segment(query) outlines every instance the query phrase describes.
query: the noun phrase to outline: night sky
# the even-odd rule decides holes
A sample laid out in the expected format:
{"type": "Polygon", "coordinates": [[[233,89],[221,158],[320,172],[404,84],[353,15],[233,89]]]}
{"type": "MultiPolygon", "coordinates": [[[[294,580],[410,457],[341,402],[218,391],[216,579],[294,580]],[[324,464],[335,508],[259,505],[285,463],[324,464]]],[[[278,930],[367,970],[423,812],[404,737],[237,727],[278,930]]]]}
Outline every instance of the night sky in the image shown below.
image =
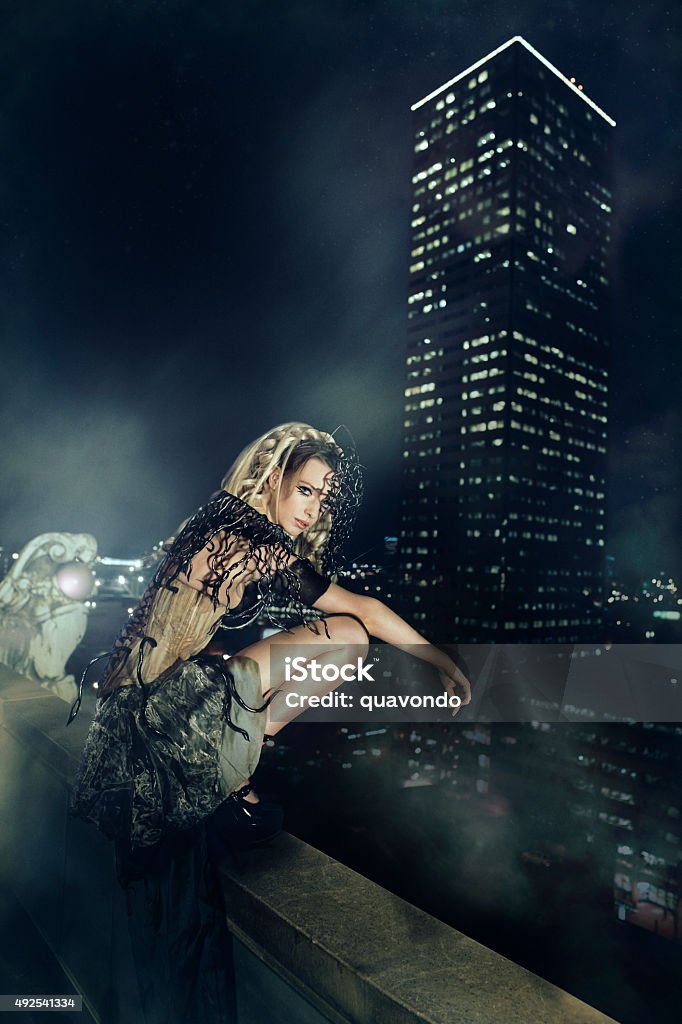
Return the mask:
{"type": "Polygon", "coordinates": [[[367,502],[351,556],[381,546],[381,537],[399,529],[398,513],[411,159],[410,104],[515,34],[521,34],[615,119],[615,222],[609,550],[623,572],[680,571],[680,245],[682,8],[672,4],[443,0],[335,3],[330,0],[172,2],[23,0],[2,6],[0,139],[2,382],[2,489],[0,543],[13,550],[46,529],[90,530],[104,554],[137,554],[167,534],[214,490],[239,448],[270,426],[287,419],[303,419],[330,430],[345,423],[367,468],[367,502]]]}

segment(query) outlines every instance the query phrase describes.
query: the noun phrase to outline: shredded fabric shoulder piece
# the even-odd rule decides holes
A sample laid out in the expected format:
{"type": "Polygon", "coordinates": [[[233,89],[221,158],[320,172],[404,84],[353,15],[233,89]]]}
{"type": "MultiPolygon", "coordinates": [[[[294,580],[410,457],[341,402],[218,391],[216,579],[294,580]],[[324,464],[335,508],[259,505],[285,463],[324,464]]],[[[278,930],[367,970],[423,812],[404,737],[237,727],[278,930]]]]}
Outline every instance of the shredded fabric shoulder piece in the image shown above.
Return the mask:
{"type": "MultiPolygon", "coordinates": [[[[251,621],[259,614],[265,613],[277,628],[286,628],[275,616],[271,607],[273,596],[283,590],[303,622],[303,607],[300,600],[300,579],[289,567],[295,558],[292,541],[283,530],[240,499],[223,491],[195,513],[173,543],[131,619],[117,640],[112,656],[112,660],[135,640],[144,638],[150,608],[157,590],[161,587],[175,591],[174,583],[181,574],[190,575],[194,558],[200,551],[209,548],[209,575],[204,577],[203,590],[217,609],[222,588],[230,612],[229,593],[242,575],[258,585],[258,601],[240,616],[238,610],[230,613],[230,625],[239,626],[251,621]]],[[[106,675],[116,671],[119,665],[109,664],[106,675]]]]}
{"type": "MultiPolygon", "coordinates": [[[[287,624],[279,619],[274,606],[286,604],[303,625],[305,620],[301,589],[301,575],[294,566],[298,559],[291,539],[283,530],[242,500],[226,492],[221,492],[196,512],[173,542],[137,607],[114,643],[103,677],[105,681],[113,680],[126,664],[134,646],[139,642],[135,676],[140,686],[145,687],[142,675],[145,647],[156,647],[156,640],[145,632],[156,593],[163,587],[176,594],[178,576],[191,574],[193,561],[200,552],[208,551],[207,573],[202,574],[202,589],[216,609],[223,600],[230,628],[240,628],[252,622],[260,615],[266,615],[273,626],[286,630],[287,624]],[[237,582],[247,585],[255,600],[243,601],[230,608],[230,592],[237,582]]],[[[71,722],[80,709],[83,680],[67,723],[71,722]]]]}

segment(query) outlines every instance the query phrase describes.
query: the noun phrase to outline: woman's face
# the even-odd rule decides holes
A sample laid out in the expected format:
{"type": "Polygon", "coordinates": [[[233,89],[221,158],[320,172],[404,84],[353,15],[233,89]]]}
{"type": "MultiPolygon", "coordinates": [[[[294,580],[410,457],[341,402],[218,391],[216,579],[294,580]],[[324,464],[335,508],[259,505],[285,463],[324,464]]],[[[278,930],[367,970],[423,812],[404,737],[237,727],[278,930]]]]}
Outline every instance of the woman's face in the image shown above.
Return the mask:
{"type": "Polygon", "coordinates": [[[268,518],[282,527],[287,534],[295,539],[319,519],[321,503],[328,493],[333,474],[329,466],[319,458],[311,457],[299,469],[281,479],[281,470],[277,467],[268,479],[269,495],[266,510],[268,518]]]}

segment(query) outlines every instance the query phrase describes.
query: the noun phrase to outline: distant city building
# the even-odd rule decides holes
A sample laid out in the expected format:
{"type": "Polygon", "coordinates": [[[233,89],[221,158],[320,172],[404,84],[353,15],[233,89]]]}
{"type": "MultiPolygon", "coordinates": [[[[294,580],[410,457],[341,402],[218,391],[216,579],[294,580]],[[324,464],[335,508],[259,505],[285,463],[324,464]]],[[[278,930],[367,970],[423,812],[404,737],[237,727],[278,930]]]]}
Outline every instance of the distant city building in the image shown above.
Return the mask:
{"type": "Polygon", "coordinates": [[[572,726],[535,723],[531,726],[499,727],[492,734],[493,784],[497,793],[525,806],[536,836],[534,852],[554,864],[590,863],[593,884],[609,891],[617,918],[677,941],[682,940],[682,925],[679,914],[682,873],[682,814],[678,782],[682,756],[682,727],[676,723],[650,723],[630,725],[576,724],[572,726]],[[533,778],[533,800],[528,802],[528,779],[533,778]]]}
{"type": "Polygon", "coordinates": [[[614,121],[522,38],[517,36],[414,105],[414,154],[405,404],[401,556],[409,618],[437,640],[520,640],[570,642],[600,638],[604,573],[609,327],[609,259],[612,210],[610,138],[614,121]]]}

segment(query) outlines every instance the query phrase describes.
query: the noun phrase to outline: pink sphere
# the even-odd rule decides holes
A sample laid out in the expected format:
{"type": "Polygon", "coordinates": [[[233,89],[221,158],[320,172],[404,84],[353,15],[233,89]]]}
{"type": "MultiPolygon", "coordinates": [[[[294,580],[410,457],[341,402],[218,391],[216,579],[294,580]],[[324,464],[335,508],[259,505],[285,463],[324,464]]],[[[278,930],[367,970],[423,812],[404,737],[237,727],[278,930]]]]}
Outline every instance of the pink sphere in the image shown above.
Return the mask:
{"type": "Polygon", "coordinates": [[[94,575],[88,566],[82,562],[75,561],[63,565],[57,570],[55,577],[57,584],[64,595],[76,601],[85,601],[92,594],[94,587],[94,575]]]}

